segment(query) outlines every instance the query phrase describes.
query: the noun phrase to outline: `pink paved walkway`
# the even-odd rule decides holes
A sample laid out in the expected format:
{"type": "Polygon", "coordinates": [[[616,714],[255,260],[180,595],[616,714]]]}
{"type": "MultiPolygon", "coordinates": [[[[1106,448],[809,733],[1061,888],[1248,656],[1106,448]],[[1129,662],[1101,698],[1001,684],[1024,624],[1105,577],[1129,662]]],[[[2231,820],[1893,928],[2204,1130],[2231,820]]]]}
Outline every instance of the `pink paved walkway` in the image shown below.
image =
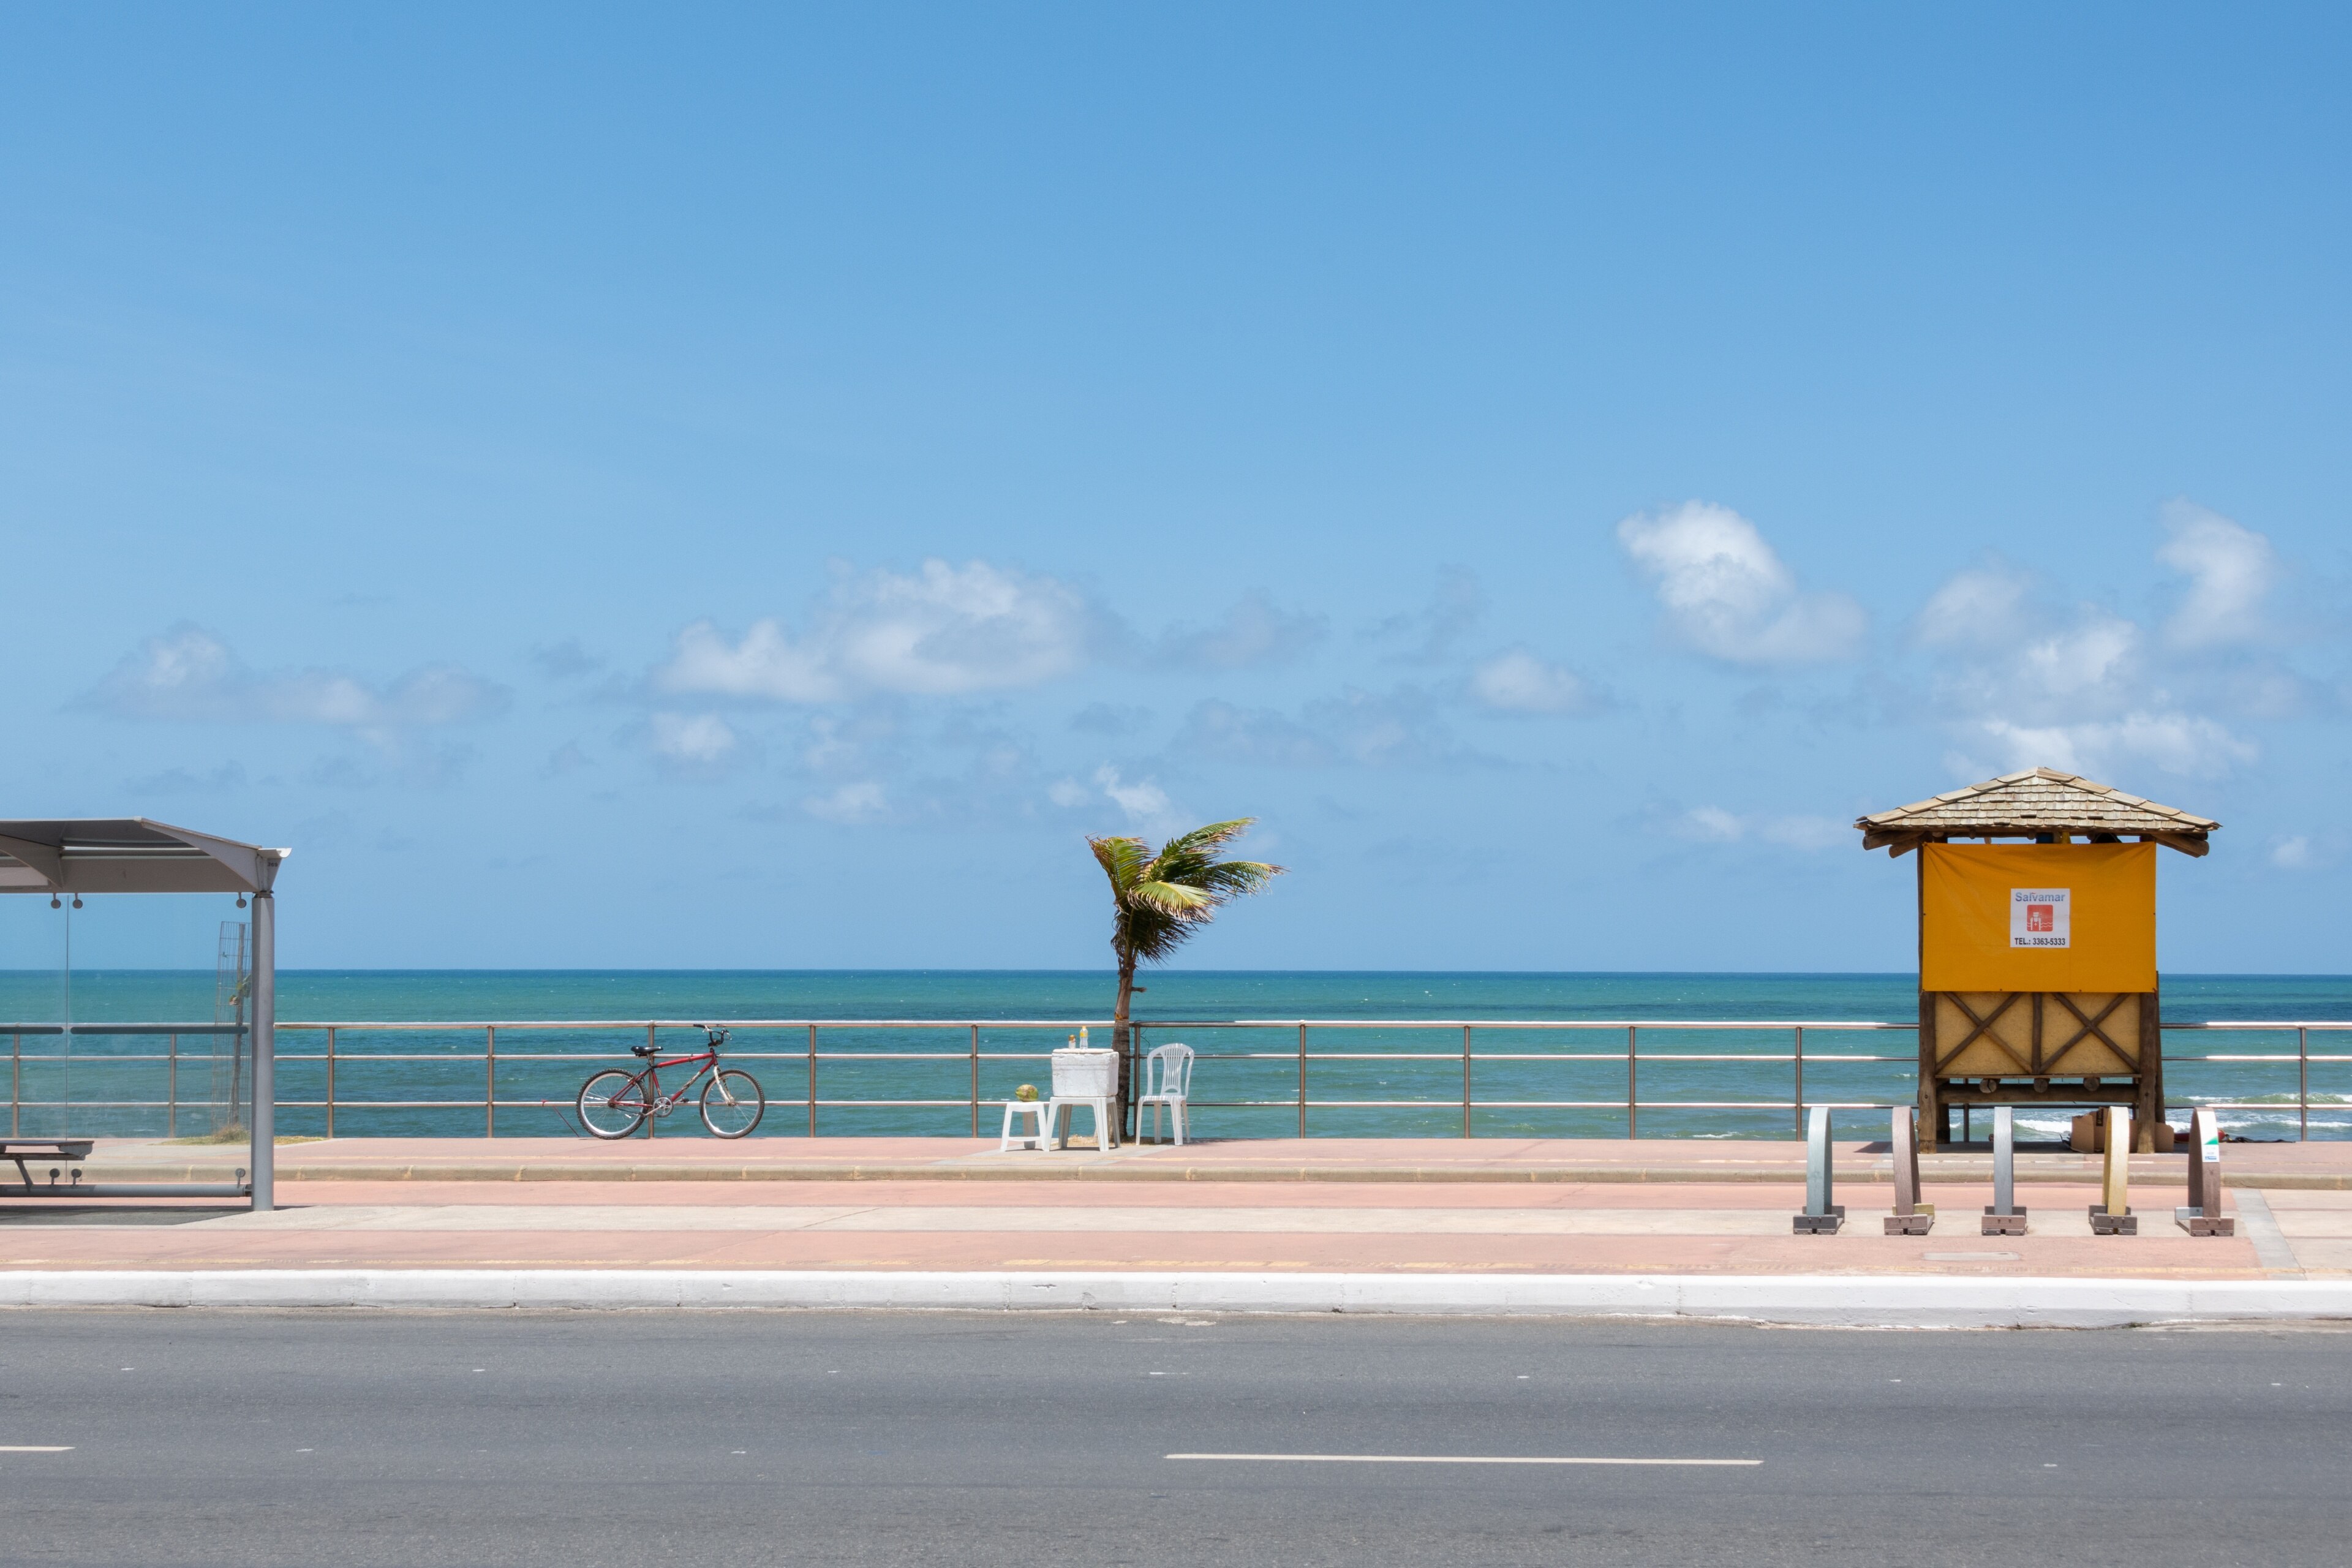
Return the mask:
{"type": "MultiPolygon", "coordinates": [[[[826,1181],[830,1180],[1244,1182],[1680,1184],[1802,1181],[1805,1152],[1794,1142],[1472,1139],[1388,1140],[1243,1140],[1187,1145],[999,1154],[995,1139],[761,1137],[736,1143],[689,1134],[605,1143],[582,1139],[350,1139],[282,1145],[276,1154],[280,1184],[360,1180],[536,1181],[826,1181]]],[[[2352,1143],[2230,1144],[2224,1164],[2232,1184],[2352,1190],[2352,1143]]],[[[89,1163],[87,1180],[222,1180],[249,1157],[243,1146],[189,1147],[123,1141],[100,1143],[89,1163]]],[[[2096,1184],[2099,1156],[2027,1152],[2018,1156],[2019,1181],[2096,1184]]],[[[1889,1167],[1883,1144],[1848,1142],[1836,1150],[1840,1182],[1885,1182],[1889,1167]]],[[[1926,1180],[1990,1180],[1989,1153],[1952,1152],[1923,1159],[1926,1180]]],[[[2135,1156],[2134,1181],[2180,1184],[2186,1180],[2184,1155],[2135,1156]]]]}
{"type": "MultiPolygon", "coordinates": [[[[1891,1195],[1866,1145],[1839,1149],[1847,1230],[1832,1237],[1793,1237],[1788,1216],[1802,1205],[1801,1154],[1792,1144],[1478,1141],[1250,1142],[1115,1153],[998,1156],[966,1140],[761,1140],[742,1146],[683,1137],[621,1146],[552,1141],[351,1141],[282,1147],[279,1213],[257,1215],[185,1203],[0,1201],[0,1269],[295,1268],[566,1268],[1050,1270],[2017,1275],[2254,1279],[2352,1276],[2352,1145],[2231,1146],[2231,1194],[2240,1237],[2192,1240],[2170,1221],[2185,1162],[2175,1156],[2135,1161],[2140,1237],[2092,1237],[2087,1226],[2096,1160],[2064,1154],[2021,1156],[2032,1231],[2022,1238],[1980,1237],[1976,1215],[1990,1197],[1980,1154],[1927,1161],[1928,1194],[1944,1215],[1926,1238],[1880,1235],[1891,1195]]],[[[225,1175],[244,1152],[108,1144],[90,1161],[91,1180],[225,1175]]]]}

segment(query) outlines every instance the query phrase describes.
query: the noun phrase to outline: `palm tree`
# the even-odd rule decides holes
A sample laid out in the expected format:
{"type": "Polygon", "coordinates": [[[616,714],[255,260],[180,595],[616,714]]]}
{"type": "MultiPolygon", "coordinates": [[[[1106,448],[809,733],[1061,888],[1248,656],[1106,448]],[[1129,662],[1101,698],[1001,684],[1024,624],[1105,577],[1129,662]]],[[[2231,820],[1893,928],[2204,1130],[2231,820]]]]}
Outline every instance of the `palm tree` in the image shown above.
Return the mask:
{"type": "Polygon", "coordinates": [[[1089,845],[1110,881],[1114,898],[1114,924],[1111,942],[1119,969],[1112,1047],[1118,1052],[1118,1117],[1123,1126],[1130,1090],[1130,1005],[1139,962],[1163,963],[1230,900],[1261,891],[1285,868],[1262,862],[1218,859],[1218,851],[1244,835],[1255,819],[1244,818],[1207,825],[1168,840],[1155,855],[1143,838],[1126,836],[1089,837],[1089,845]]]}

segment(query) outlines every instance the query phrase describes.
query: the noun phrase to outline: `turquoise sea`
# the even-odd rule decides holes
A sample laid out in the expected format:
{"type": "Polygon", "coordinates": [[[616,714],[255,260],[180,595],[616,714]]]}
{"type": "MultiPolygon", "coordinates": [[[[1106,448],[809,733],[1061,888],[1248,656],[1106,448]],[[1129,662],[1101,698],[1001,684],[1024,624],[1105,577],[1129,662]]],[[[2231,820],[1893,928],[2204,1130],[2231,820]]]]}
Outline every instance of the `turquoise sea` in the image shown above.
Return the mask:
{"type": "MultiPolygon", "coordinates": [[[[1465,1021],[1643,1021],[1634,1071],[1642,1106],[1629,1129],[1625,1029],[1545,1031],[1473,1027],[1469,1035],[1470,1131],[1480,1136],[1790,1137],[1795,1127],[1790,1029],[1677,1030],[1664,1020],[1904,1021],[1916,1016],[1915,979],[1906,974],[1310,973],[1172,971],[1150,975],[1137,1011],[1148,1045],[1181,1039],[1202,1054],[1192,1089],[1201,1136],[1288,1136],[1298,1131],[1299,1030],[1289,1021],[1212,1029],[1231,1020],[1385,1020],[1421,1027],[1309,1029],[1306,1037],[1307,1131],[1316,1136],[1461,1135],[1465,1021]]],[[[292,1026],[614,1020],[898,1020],[903,1026],[824,1026],[816,1032],[817,1133],[968,1133],[976,1077],[984,1131],[1017,1084],[1045,1081],[1044,1054],[1085,1021],[1100,1045],[1114,987],[1108,972],[695,972],[288,971],[279,974],[279,1129],[326,1131],[327,1032],[292,1026]]],[[[243,1068],[203,1030],[235,1013],[210,971],[0,971],[0,1027],[10,1030],[13,1125],[26,1133],[195,1134],[224,1111],[243,1068]],[[184,1026],[121,1034],[55,1033],[68,1017],[75,1026],[184,1026]]],[[[333,1040],[337,1135],[488,1133],[486,1030],[343,1027],[333,1040]]],[[[2294,1033],[2168,1033],[2167,1089],[2174,1102],[2233,1100],[2263,1107],[2229,1119],[2251,1136],[2296,1135],[2294,1033]],[[2193,1062],[2206,1055],[2286,1055],[2286,1062],[2193,1062]]],[[[589,1071],[626,1058],[642,1028],[506,1029],[498,1034],[496,1133],[542,1135],[567,1131],[566,1108],[589,1071]]],[[[2352,1020],[2352,976],[2184,976],[2165,979],[2166,1021],[2352,1020]]],[[[1804,1094],[1809,1102],[1885,1103],[1909,1099],[1915,1040],[1909,1030],[1858,1033],[1807,1031],[1804,1094]]],[[[798,1026],[739,1030],[730,1058],[761,1079],[771,1103],[761,1136],[809,1134],[810,1031],[798,1026]]],[[[2310,1067],[2313,1137],[2352,1137],[2352,1064],[2324,1060],[2310,1067]]],[[[2352,1033],[2313,1034],[2314,1056],[2352,1057],[2352,1033]]],[[[1883,1127],[1878,1113],[1841,1112],[1841,1133],[1883,1127]]],[[[689,1115],[662,1123],[662,1135],[702,1135],[689,1115]]],[[[698,1037],[666,1031],[667,1046],[698,1037]]]]}

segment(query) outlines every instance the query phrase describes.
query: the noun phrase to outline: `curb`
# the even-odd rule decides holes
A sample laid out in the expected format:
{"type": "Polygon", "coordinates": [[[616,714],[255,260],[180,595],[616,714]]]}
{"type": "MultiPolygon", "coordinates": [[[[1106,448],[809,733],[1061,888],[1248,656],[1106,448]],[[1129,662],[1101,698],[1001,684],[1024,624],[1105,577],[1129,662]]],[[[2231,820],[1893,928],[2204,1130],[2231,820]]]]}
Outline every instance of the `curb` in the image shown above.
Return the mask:
{"type": "Polygon", "coordinates": [[[1864,1328],[2103,1328],[2168,1322],[2285,1321],[2352,1318],[2352,1280],[1959,1279],[1895,1276],[1258,1275],[1150,1272],[1071,1273],[616,1270],[235,1270],[0,1272],[0,1307],[96,1307],[669,1310],[903,1310],[1148,1311],[1629,1317],[1864,1328]]]}

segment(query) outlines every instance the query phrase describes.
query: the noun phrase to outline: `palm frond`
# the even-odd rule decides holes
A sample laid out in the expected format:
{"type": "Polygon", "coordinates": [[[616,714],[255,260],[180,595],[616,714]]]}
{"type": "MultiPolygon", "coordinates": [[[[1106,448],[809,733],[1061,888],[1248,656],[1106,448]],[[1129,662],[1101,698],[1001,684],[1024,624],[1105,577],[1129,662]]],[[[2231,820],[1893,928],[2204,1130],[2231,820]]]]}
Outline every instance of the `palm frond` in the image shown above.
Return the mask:
{"type": "Polygon", "coordinates": [[[1128,835],[1089,837],[1089,846],[1111,884],[1114,897],[1113,947],[1124,964],[1164,962],[1226,901],[1260,891],[1285,868],[1268,863],[1218,859],[1217,851],[1244,835],[1255,820],[1244,818],[1206,825],[1168,840],[1155,855],[1143,840],[1128,835]]]}
{"type": "Polygon", "coordinates": [[[1134,884],[1128,891],[1129,899],[1181,916],[1213,906],[1216,900],[1212,893],[1201,887],[1180,882],[1156,879],[1134,884]]]}

